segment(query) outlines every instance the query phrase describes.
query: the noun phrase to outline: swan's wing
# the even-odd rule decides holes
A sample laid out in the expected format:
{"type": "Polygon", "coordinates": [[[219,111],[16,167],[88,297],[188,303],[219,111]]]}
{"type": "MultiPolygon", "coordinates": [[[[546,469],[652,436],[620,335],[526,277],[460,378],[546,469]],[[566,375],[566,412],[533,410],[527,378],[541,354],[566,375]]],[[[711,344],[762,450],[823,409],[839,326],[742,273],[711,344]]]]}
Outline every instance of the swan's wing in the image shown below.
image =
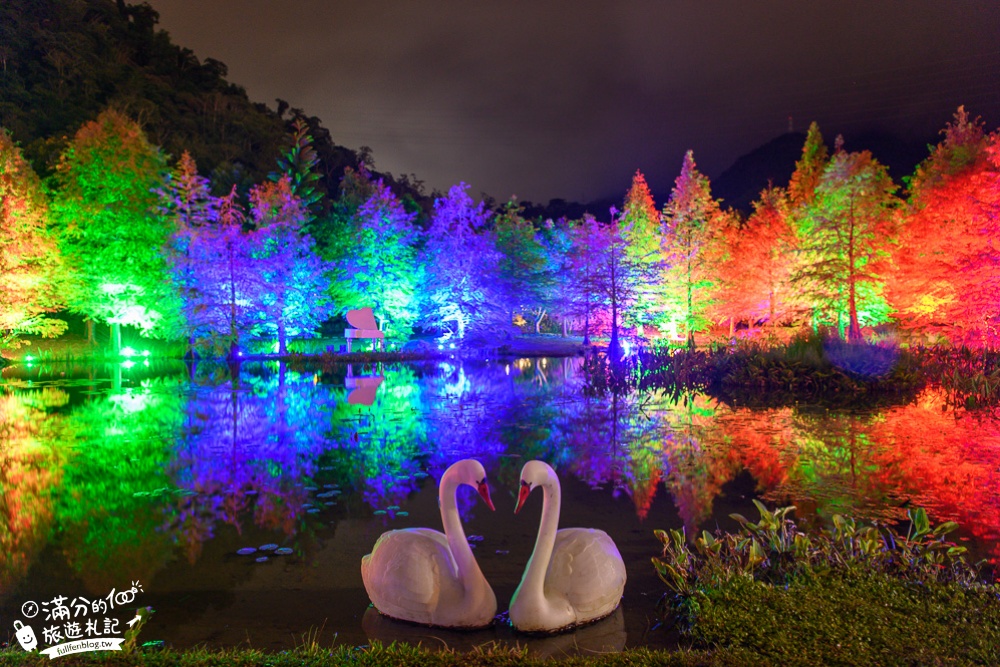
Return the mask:
{"type": "Polygon", "coordinates": [[[546,589],[566,597],[581,618],[597,618],[611,612],[620,603],[626,579],[625,567],[620,554],[613,541],[604,531],[584,528],[558,530],[545,583],[546,589]]]}
{"type": "Polygon", "coordinates": [[[457,579],[457,567],[443,534],[426,528],[388,531],[382,535],[376,543],[371,554],[362,559],[362,575],[366,589],[372,602],[379,611],[393,617],[421,623],[430,623],[432,613],[443,590],[448,591],[457,579]]]}

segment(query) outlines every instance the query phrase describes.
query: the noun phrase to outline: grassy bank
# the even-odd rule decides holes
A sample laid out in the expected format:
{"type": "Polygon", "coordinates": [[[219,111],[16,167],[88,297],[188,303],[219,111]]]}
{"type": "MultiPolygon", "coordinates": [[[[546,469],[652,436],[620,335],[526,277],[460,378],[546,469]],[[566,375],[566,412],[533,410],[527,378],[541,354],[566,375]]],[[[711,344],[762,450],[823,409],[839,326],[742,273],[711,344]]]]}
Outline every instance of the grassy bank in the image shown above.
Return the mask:
{"type": "Polygon", "coordinates": [[[653,562],[670,593],[664,603],[691,645],[706,650],[723,647],[750,655],[763,664],[804,665],[1000,665],[1000,590],[993,573],[965,560],[965,549],[945,539],[957,526],[949,521],[932,529],[923,510],[910,510],[910,525],[904,534],[883,525],[866,525],[835,515],[833,528],[810,534],[803,533],[789,517],[791,507],[770,512],[756,500],[761,518],[754,523],[739,515],[732,515],[742,526],[736,533],[703,534],[690,543],[682,531],[656,531],[665,549],[653,562]]]}
{"type": "MultiPolygon", "coordinates": [[[[539,667],[553,661],[530,657],[525,650],[493,648],[467,653],[448,651],[432,651],[403,644],[386,646],[375,643],[365,647],[337,647],[330,650],[315,646],[277,653],[245,649],[138,652],[132,654],[110,653],[89,653],[57,657],[57,664],[65,667],[99,665],[118,667],[330,667],[336,666],[365,667],[506,667],[514,666],[539,667]]],[[[758,664],[752,655],[742,650],[692,651],[667,652],[632,649],[623,652],[590,656],[570,656],[559,659],[559,664],[569,667],[653,667],[733,667],[758,664]]],[[[16,650],[0,651],[0,667],[40,667],[53,664],[49,658],[16,650]]]]}

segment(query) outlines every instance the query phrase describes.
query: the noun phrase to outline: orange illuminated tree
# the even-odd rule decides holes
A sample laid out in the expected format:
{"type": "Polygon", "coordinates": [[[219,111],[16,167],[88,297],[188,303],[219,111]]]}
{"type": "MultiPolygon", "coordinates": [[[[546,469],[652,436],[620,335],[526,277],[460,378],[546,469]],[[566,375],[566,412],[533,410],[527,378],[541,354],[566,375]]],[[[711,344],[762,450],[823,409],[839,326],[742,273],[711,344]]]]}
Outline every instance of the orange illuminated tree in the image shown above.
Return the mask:
{"type": "Polygon", "coordinates": [[[994,240],[1000,231],[997,216],[1000,205],[1000,141],[997,134],[986,135],[981,122],[970,118],[960,106],[952,122],[942,131],[943,139],[917,169],[911,181],[907,214],[895,256],[895,269],[888,290],[895,317],[907,327],[920,333],[945,334],[955,342],[978,345],[996,343],[1000,296],[1000,277],[996,269],[1000,257],[994,240]]]}

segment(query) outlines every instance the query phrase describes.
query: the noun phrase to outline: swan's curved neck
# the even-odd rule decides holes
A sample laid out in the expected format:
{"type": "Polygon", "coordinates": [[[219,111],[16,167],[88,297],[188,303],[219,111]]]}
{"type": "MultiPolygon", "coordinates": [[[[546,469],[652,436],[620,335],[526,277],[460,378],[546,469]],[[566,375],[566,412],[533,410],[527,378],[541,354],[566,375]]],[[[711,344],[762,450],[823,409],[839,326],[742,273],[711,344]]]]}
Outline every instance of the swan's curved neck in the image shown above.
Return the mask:
{"type": "Polygon", "coordinates": [[[456,497],[459,484],[454,478],[447,476],[441,480],[439,491],[439,502],[443,527],[448,544],[457,565],[459,578],[467,589],[482,576],[477,562],[474,557],[463,528],[458,510],[456,497]]]}
{"type": "Polygon", "coordinates": [[[561,489],[557,478],[551,476],[549,481],[541,486],[543,493],[543,502],[541,519],[534,549],[525,572],[520,588],[522,593],[544,596],[544,581],[552,554],[559,522],[561,498],[561,489]]]}

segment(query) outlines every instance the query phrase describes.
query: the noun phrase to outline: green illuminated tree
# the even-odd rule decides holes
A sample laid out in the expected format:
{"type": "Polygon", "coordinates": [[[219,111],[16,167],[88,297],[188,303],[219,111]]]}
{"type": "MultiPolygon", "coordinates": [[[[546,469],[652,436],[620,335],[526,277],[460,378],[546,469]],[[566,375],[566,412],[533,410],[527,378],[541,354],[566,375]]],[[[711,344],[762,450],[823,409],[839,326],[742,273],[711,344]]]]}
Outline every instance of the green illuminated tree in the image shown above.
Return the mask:
{"type": "MultiPolygon", "coordinates": [[[[388,335],[408,337],[418,314],[417,286],[421,281],[422,270],[417,261],[416,250],[417,231],[413,225],[414,215],[406,211],[398,199],[380,179],[372,185],[372,192],[351,218],[339,245],[334,271],[335,279],[332,289],[333,297],[339,311],[371,306],[381,328],[388,335]]],[[[366,188],[363,183],[358,192],[364,192],[366,188]]]]}
{"type": "Polygon", "coordinates": [[[173,290],[163,249],[173,230],[169,221],[157,211],[157,189],[162,185],[166,164],[161,152],[149,142],[138,124],[118,112],[108,110],[81,128],[60,157],[54,181],[53,220],[58,231],[60,248],[67,264],[72,270],[72,286],[67,292],[67,304],[71,310],[111,325],[113,349],[121,348],[121,325],[137,325],[143,333],[164,336],[177,335],[181,329],[179,300],[173,290]]]}
{"type": "Polygon", "coordinates": [[[812,122],[808,130],[806,140],[803,146],[801,158],[796,163],[796,167],[791,177],[788,188],[788,197],[793,206],[811,205],[815,198],[815,192],[829,159],[827,148],[816,122],[812,122]]]}
{"type": "Polygon", "coordinates": [[[313,139],[310,135],[307,122],[301,116],[293,121],[292,144],[278,159],[279,171],[269,174],[269,179],[277,183],[284,175],[290,179],[291,190],[301,202],[307,214],[307,225],[319,211],[323,195],[319,184],[321,177],[317,169],[320,160],[313,146],[313,139]]]}
{"type": "Polygon", "coordinates": [[[533,224],[522,216],[523,207],[512,199],[506,203],[495,219],[494,227],[496,248],[500,254],[498,278],[503,305],[510,318],[507,325],[513,320],[516,311],[531,312],[536,316],[536,327],[545,315],[548,307],[547,291],[552,282],[552,276],[544,248],[538,238],[533,224]]]}
{"type": "MultiPolygon", "coordinates": [[[[663,265],[661,253],[662,249],[662,231],[661,218],[643,174],[637,170],[625,199],[619,222],[622,236],[626,243],[625,250],[631,262],[644,265],[651,271],[660,270],[663,265]]],[[[652,313],[659,308],[661,299],[656,282],[640,287],[637,297],[637,307],[630,310],[626,317],[629,322],[636,324],[652,322],[652,313]]]]}
{"type": "Polygon", "coordinates": [[[882,295],[884,265],[895,237],[897,200],[894,196],[896,188],[885,167],[877,162],[868,151],[853,154],[839,149],[827,165],[816,189],[814,202],[805,209],[800,246],[803,259],[794,278],[816,306],[817,312],[830,319],[835,318],[840,330],[847,324],[847,338],[852,341],[861,339],[861,319],[870,326],[886,320],[888,308],[882,295]]]}
{"type": "Polygon", "coordinates": [[[31,334],[54,338],[66,329],[65,322],[47,316],[61,308],[60,284],[63,271],[57,246],[47,229],[48,208],[37,176],[5,131],[0,130],[0,250],[0,349],[19,346],[19,336],[31,334]]]}
{"type": "Polygon", "coordinates": [[[712,304],[716,283],[715,266],[719,257],[721,233],[726,221],[716,200],[712,198],[709,179],[697,170],[692,151],[687,151],[682,168],[663,213],[665,228],[663,242],[664,255],[669,267],[665,275],[665,286],[667,309],[666,320],[671,329],[681,328],[687,337],[689,346],[694,347],[694,333],[705,328],[708,323],[707,313],[712,304]]]}

